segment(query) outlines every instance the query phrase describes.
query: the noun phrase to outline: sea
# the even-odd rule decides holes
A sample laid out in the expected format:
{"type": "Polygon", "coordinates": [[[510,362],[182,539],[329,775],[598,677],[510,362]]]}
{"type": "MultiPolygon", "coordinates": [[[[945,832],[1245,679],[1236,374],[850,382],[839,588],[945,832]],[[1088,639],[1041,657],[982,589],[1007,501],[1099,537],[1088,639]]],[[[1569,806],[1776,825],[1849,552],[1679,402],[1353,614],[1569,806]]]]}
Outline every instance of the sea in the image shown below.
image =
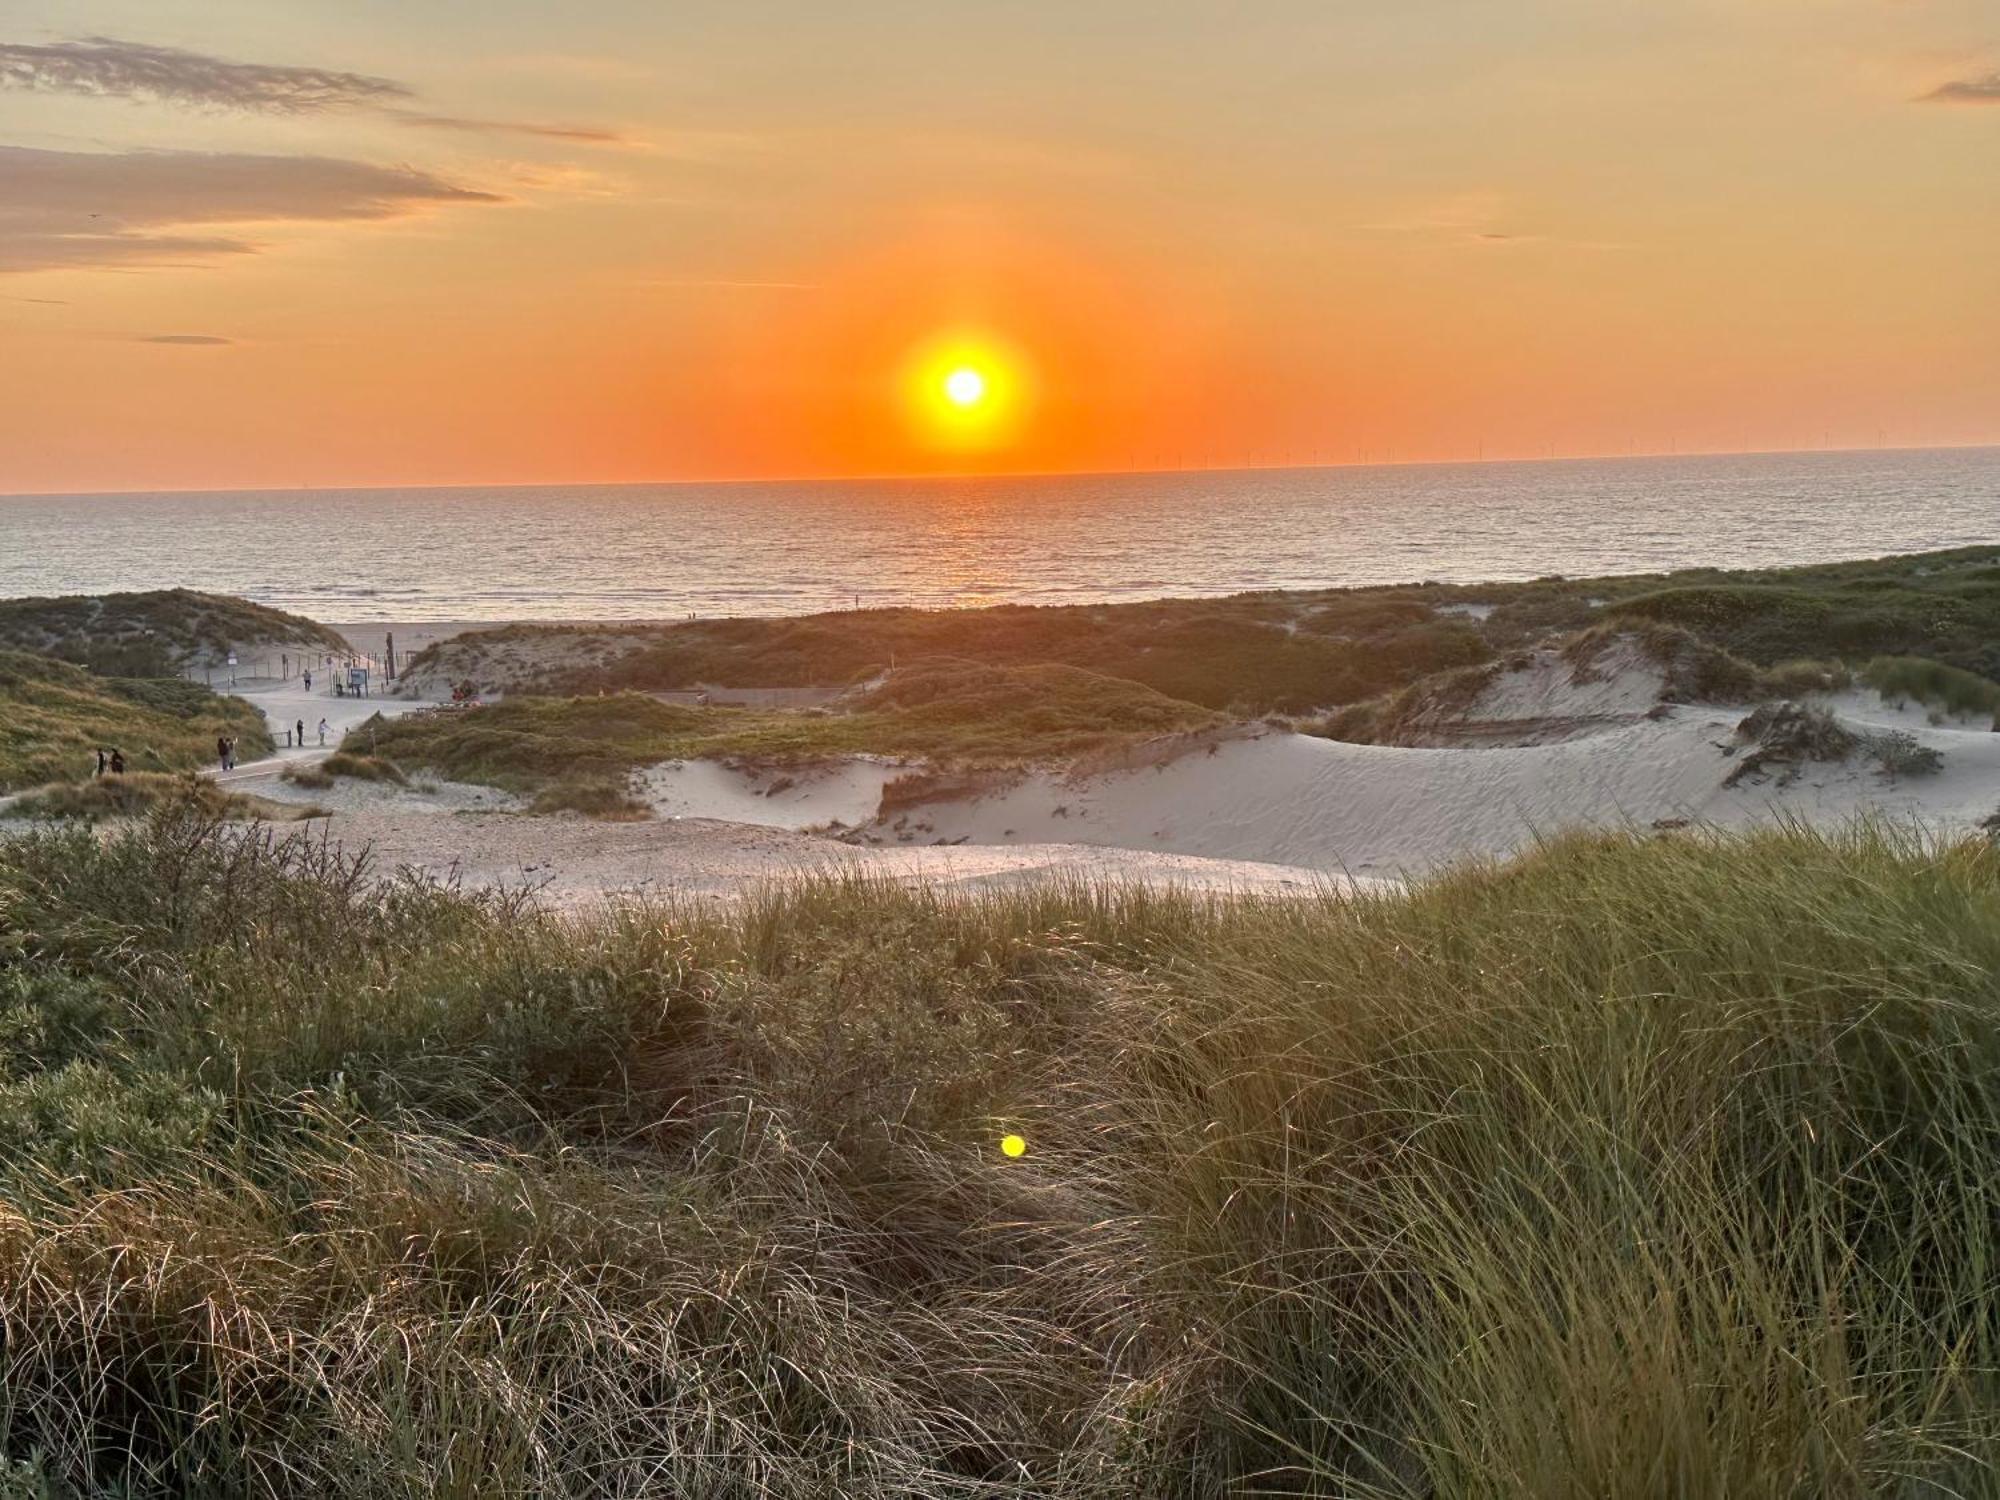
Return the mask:
{"type": "Polygon", "coordinates": [[[2000,541],[2000,448],[1953,449],[959,479],[0,496],[0,597],[185,587],[234,594],[333,623],[633,619],[792,614],[853,607],[1071,603],[1427,580],[1462,582],[1818,562],[2000,541]]]}

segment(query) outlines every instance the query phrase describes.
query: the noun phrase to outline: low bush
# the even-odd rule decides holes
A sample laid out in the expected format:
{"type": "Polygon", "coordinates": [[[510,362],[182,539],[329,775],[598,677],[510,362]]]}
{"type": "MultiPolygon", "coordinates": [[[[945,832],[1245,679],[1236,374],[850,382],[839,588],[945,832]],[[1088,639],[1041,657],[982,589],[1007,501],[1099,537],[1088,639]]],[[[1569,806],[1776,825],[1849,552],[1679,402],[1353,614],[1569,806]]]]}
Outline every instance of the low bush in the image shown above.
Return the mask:
{"type": "Polygon", "coordinates": [[[2000,724],[2000,684],[1977,674],[1926,659],[1906,657],[1876,657],[1861,669],[1860,679],[1886,700],[1911,700],[1962,717],[1981,716],[2000,724]]]}
{"type": "Polygon", "coordinates": [[[611,821],[639,821],[651,817],[650,806],[634,796],[624,782],[611,778],[561,780],[543,789],[533,798],[529,811],[539,814],[575,812],[594,818],[611,821]]]}
{"type": "Polygon", "coordinates": [[[403,784],[408,778],[391,760],[373,755],[336,751],[317,763],[321,772],[328,777],[403,784]]]}
{"type": "Polygon", "coordinates": [[[1835,661],[1802,658],[1783,661],[1758,673],[1756,691],[1766,697],[1792,699],[1844,691],[1852,685],[1854,674],[1845,664],[1835,661]]]}
{"type": "Polygon", "coordinates": [[[1943,755],[1939,750],[1921,743],[1912,735],[1900,729],[1870,734],[1863,743],[1866,756],[1888,777],[1935,774],[1943,768],[1943,755]]]}

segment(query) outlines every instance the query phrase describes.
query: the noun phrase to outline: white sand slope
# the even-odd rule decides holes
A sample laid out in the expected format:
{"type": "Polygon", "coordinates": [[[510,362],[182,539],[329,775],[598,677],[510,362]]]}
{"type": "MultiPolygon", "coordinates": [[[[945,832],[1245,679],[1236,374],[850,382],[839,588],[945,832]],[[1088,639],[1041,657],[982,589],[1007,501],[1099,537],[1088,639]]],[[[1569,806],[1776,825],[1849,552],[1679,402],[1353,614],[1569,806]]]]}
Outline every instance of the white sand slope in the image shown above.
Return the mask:
{"type": "Polygon", "coordinates": [[[1983,727],[1935,727],[1883,709],[1864,714],[1859,703],[1843,702],[1850,725],[1903,728],[1944,755],[1937,774],[1890,780],[1859,757],[1842,764],[1809,763],[1787,782],[1779,772],[1721,785],[1738,761],[1727,752],[1744,709],[1677,706],[1589,736],[1544,744],[1474,749],[1358,745],[1281,732],[1227,744],[1158,767],[1076,778],[1042,772],[986,795],[922,805],[868,831],[883,842],[1086,843],[1378,876],[1417,873],[1466,856],[1511,854],[1542,836],[1580,827],[1651,827],[1667,819],[1737,828],[1783,815],[1828,824],[1873,812],[1954,833],[1969,831],[2000,806],[2000,736],[1983,727]]]}
{"type": "Polygon", "coordinates": [[[338,813],[329,824],[332,836],[351,851],[365,850],[378,873],[411,867],[476,888],[532,888],[547,905],[574,910],[631,898],[734,899],[763,885],[804,876],[850,875],[965,890],[1002,889],[1050,879],[1164,885],[1201,892],[1294,896],[1366,886],[1321,872],[1250,862],[1206,860],[1183,855],[1061,844],[990,848],[860,848],[796,832],[702,819],[606,823],[570,815],[534,816],[501,812],[451,812],[443,801],[416,795],[378,798],[370,808],[338,813]]]}
{"type": "MultiPolygon", "coordinates": [[[[1540,649],[1437,697],[1402,727],[1425,743],[1367,746],[1272,730],[1157,740],[1090,767],[939,779],[933,800],[910,802],[903,787],[883,814],[884,790],[920,769],[875,756],[801,766],[696,761],[653,766],[637,782],[656,817],[632,824],[521,815],[502,793],[443,784],[341,786],[332,794],[295,794],[333,808],[336,838],[372,848],[379,866],[413,865],[480,884],[545,886],[545,899],[572,906],[618,896],[676,893],[719,898],[798,873],[842,871],[977,889],[1055,876],[1171,883],[1196,889],[1291,894],[1418,874],[1467,857],[1508,855],[1542,837],[1574,829],[1692,824],[1736,828],[1779,817],[1832,825],[1871,813],[1953,834],[1969,832],[2000,808],[2000,737],[1985,722],[1932,724],[1927,713],[1855,691],[1822,702],[1856,735],[1901,731],[1943,756],[1936,774],[1888,778],[1868,756],[1769,768],[1725,786],[1748,752],[1736,733],[1746,707],[1662,703],[1668,674],[1634,642],[1615,638],[1583,665],[1540,649]],[[839,829],[846,843],[804,831],[839,829]]],[[[306,706],[279,692],[268,707],[290,717],[306,706]]]]}
{"type": "Polygon", "coordinates": [[[860,825],[874,820],[886,785],[905,772],[901,764],[884,758],[856,757],[841,761],[791,768],[770,767],[740,768],[717,761],[673,761],[649,768],[639,779],[639,793],[659,817],[710,819],[758,826],[798,830],[860,825]]]}

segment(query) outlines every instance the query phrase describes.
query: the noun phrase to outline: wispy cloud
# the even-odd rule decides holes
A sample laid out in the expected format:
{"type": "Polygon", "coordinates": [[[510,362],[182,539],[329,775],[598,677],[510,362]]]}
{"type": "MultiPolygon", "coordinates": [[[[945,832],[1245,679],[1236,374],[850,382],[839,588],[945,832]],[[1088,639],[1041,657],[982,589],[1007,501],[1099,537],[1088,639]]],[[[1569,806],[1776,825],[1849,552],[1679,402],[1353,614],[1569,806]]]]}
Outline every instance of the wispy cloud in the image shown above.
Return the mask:
{"type": "Polygon", "coordinates": [[[1950,81],[1921,96],[1919,102],[2000,105],[2000,71],[1985,76],[1950,81]]]}
{"type": "Polygon", "coordinates": [[[640,285],[651,288],[668,289],[723,289],[799,291],[816,289],[819,283],[775,280],[763,280],[710,277],[686,277],[682,278],[653,278],[642,281],[640,285]]]}
{"type": "Polygon", "coordinates": [[[630,137],[619,131],[603,127],[541,123],[443,115],[411,110],[398,109],[389,112],[402,123],[415,127],[459,132],[512,134],[597,145],[624,145],[632,143],[630,137]]]}
{"type": "Polygon", "coordinates": [[[509,134],[591,145],[633,145],[624,133],[601,126],[443,114],[412,107],[418,92],[401,81],[360,73],[301,66],[239,62],[199,52],[100,36],[47,44],[0,43],[0,87],[54,93],[147,100],[258,113],[293,115],[358,110],[375,112],[409,127],[477,133],[509,134]]]}
{"type": "Polygon", "coordinates": [[[205,347],[234,345],[236,341],[227,337],[202,334],[155,334],[139,336],[136,341],[148,344],[175,346],[196,346],[205,347]]]}
{"type": "Polygon", "coordinates": [[[1572,238],[1543,231],[1500,227],[1518,220],[1506,196],[1497,190],[1481,188],[1406,204],[1391,215],[1355,226],[1368,233],[1406,235],[1444,245],[1501,251],[1543,246],[1551,250],[1605,252],[1633,249],[1624,242],[1572,238]]]}
{"type": "Polygon", "coordinates": [[[1482,236],[1493,231],[1489,228],[1504,212],[1506,205],[1503,195],[1494,189],[1469,190],[1434,199],[1407,204],[1390,216],[1356,226],[1366,231],[1382,233],[1423,234],[1443,233],[1455,236],[1482,236]]]}
{"type": "Polygon", "coordinates": [[[165,151],[89,153],[0,146],[0,272],[82,267],[189,264],[253,252],[259,247],[240,233],[241,225],[391,220],[437,205],[498,203],[498,195],[462,187],[412,167],[386,167],[338,158],[165,151]],[[187,232],[225,225],[231,233],[187,232]]]}
{"type": "Polygon", "coordinates": [[[36,91],[145,99],[269,113],[296,114],[372,105],[412,96],[408,87],[386,78],[318,68],[235,62],[187,50],[103,37],[41,45],[0,43],[0,85],[36,91]]]}

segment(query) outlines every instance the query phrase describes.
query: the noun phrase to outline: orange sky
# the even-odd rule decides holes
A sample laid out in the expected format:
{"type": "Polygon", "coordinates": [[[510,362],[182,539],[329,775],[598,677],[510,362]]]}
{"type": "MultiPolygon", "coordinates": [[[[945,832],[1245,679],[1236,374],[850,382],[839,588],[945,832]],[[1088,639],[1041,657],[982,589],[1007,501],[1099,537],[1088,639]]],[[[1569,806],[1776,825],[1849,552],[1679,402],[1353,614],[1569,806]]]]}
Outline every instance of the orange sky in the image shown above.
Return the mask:
{"type": "Polygon", "coordinates": [[[1498,0],[906,3],[485,3],[474,9],[370,0],[16,0],[0,23],[0,491],[622,480],[1408,460],[2000,440],[2000,17],[1985,0],[1498,0]],[[955,438],[909,390],[912,362],[951,338],[989,350],[1010,404],[981,444],[955,438]]]}

